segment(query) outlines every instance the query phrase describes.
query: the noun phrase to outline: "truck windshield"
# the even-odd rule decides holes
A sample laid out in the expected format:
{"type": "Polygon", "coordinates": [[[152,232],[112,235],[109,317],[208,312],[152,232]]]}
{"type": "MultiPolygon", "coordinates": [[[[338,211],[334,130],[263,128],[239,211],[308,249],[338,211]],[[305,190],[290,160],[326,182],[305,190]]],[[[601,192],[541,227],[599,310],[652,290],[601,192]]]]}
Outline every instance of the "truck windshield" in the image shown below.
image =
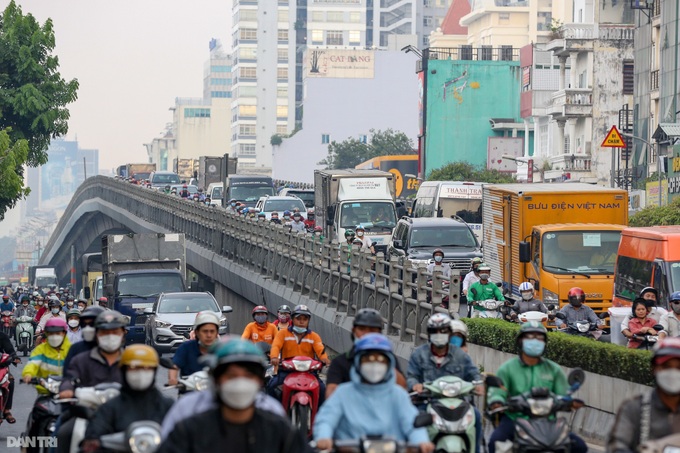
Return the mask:
{"type": "Polygon", "coordinates": [[[150,175],[150,172],[136,172],[138,173],[134,173],[133,177],[134,176],[136,180],[144,180],[149,179],[150,175]]]}
{"type": "Polygon", "coordinates": [[[103,294],[103,279],[100,278],[96,280],[96,285],[94,299],[92,300],[98,300],[103,294]]]}
{"type": "Polygon", "coordinates": [[[36,280],[36,285],[40,288],[44,288],[49,286],[50,285],[57,285],[57,281],[56,277],[52,276],[45,276],[41,277],[37,277],[36,280]]]}
{"type": "Polygon", "coordinates": [[[307,208],[313,208],[315,203],[314,198],[315,196],[313,191],[288,191],[288,195],[296,196],[302,200],[304,204],[307,208]]]}
{"type": "Polygon", "coordinates": [[[257,201],[260,197],[269,195],[270,196],[274,196],[274,191],[273,187],[269,186],[239,185],[230,187],[230,198],[242,201],[250,202],[257,201]]]}
{"type": "Polygon", "coordinates": [[[214,200],[218,199],[222,199],[222,194],[223,188],[220,186],[216,186],[218,187],[214,187],[212,191],[212,197],[210,197],[214,200]]]}
{"type": "Polygon", "coordinates": [[[620,236],[620,231],[570,231],[566,232],[552,232],[543,234],[543,268],[551,273],[566,274],[572,273],[581,274],[613,274],[617,255],[620,236]]]}
{"type": "Polygon", "coordinates": [[[442,211],[442,217],[448,218],[455,215],[459,217],[467,223],[478,224],[482,223],[482,199],[468,199],[446,198],[439,198],[439,207],[442,211]]]}
{"type": "Polygon", "coordinates": [[[362,225],[369,231],[373,229],[393,229],[396,225],[396,219],[395,210],[393,204],[389,202],[350,202],[342,205],[340,216],[340,227],[345,228],[354,228],[358,225],[362,225]]]}
{"type": "Polygon", "coordinates": [[[122,296],[139,296],[146,297],[158,294],[162,292],[180,292],[184,291],[184,287],[182,283],[182,277],[178,274],[159,274],[142,273],[138,274],[130,274],[119,277],[117,291],[122,296]]]}
{"type": "Polygon", "coordinates": [[[155,174],[151,183],[154,184],[180,184],[180,180],[178,174],[155,174]]]}
{"type": "Polygon", "coordinates": [[[412,229],[411,235],[408,247],[476,247],[477,243],[474,234],[466,227],[422,227],[412,229]]]}
{"type": "Polygon", "coordinates": [[[670,280],[671,289],[669,291],[669,295],[676,291],[680,291],[680,262],[671,262],[668,263],[670,270],[671,277],[670,280]]]}

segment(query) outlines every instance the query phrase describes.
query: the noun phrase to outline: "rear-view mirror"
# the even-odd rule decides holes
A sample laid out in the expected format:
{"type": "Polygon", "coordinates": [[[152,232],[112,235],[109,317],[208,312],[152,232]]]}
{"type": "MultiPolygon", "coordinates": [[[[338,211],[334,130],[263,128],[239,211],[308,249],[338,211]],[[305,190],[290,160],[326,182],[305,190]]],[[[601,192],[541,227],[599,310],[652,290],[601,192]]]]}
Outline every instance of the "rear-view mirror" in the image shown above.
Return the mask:
{"type": "Polygon", "coordinates": [[[393,246],[398,249],[401,249],[403,246],[402,241],[400,240],[393,240],[393,246]]]}
{"type": "Polygon", "coordinates": [[[568,378],[568,382],[570,386],[575,384],[576,383],[582,384],[585,380],[585,374],[583,370],[579,368],[575,368],[569,373],[568,378]]]}
{"type": "Polygon", "coordinates": [[[171,359],[170,359],[166,357],[160,357],[159,362],[161,366],[165,368],[170,369],[174,368],[175,366],[171,359]]]}
{"type": "Polygon", "coordinates": [[[566,320],[566,316],[565,314],[561,312],[557,312],[555,315],[555,317],[561,320],[566,320]]]}
{"type": "Polygon", "coordinates": [[[496,376],[492,375],[487,375],[485,379],[485,384],[486,382],[487,387],[496,387],[501,388],[505,385],[504,384],[502,379],[496,376]]]}
{"type": "Polygon", "coordinates": [[[419,413],[415,418],[413,426],[416,428],[426,427],[432,425],[433,421],[433,417],[432,414],[428,413],[419,413]]]}
{"type": "Polygon", "coordinates": [[[519,261],[523,263],[526,263],[531,261],[530,256],[530,243],[525,241],[521,241],[519,244],[519,261]]]}
{"type": "Polygon", "coordinates": [[[653,326],[653,329],[658,332],[664,330],[664,327],[662,325],[658,324],[657,324],[653,326]]]}
{"type": "Polygon", "coordinates": [[[222,309],[222,313],[231,313],[233,310],[231,306],[223,306],[222,309]]]}
{"type": "Polygon", "coordinates": [[[89,287],[85,287],[84,289],[83,287],[83,294],[84,298],[89,299],[91,298],[91,292],[89,287]]]}

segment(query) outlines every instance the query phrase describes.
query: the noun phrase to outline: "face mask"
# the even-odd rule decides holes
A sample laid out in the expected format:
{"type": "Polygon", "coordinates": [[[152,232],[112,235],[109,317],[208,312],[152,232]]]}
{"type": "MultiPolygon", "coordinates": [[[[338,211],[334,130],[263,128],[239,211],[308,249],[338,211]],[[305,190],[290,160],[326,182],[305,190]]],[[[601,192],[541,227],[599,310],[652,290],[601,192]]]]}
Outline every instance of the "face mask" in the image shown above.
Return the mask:
{"type": "Polygon", "coordinates": [[[233,207],[235,206],[235,203],[233,203],[229,204],[233,207]]]}
{"type": "Polygon", "coordinates": [[[90,326],[86,326],[81,328],[82,332],[83,340],[89,342],[93,341],[95,337],[96,330],[94,327],[90,326]]]}
{"type": "Polygon", "coordinates": [[[112,334],[110,335],[97,336],[97,340],[98,344],[101,349],[106,352],[111,353],[119,349],[121,345],[123,336],[112,334]]]}
{"type": "Polygon", "coordinates": [[[670,305],[672,310],[675,314],[680,314],[680,304],[675,304],[671,303],[670,305]]]}
{"type": "Polygon", "coordinates": [[[290,220],[290,217],[288,216],[284,216],[284,220],[290,220]]]}
{"type": "Polygon", "coordinates": [[[255,321],[259,324],[262,324],[266,322],[267,320],[267,315],[265,314],[261,314],[263,315],[255,315],[254,317],[255,321]]]}
{"type": "Polygon", "coordinates": [[[302,334],[306,332],[307,330],[308,329],[304,327],[294,326],[292,329],[295,333],[302,334]]]}
{"type": "Polygon", "coordinates": [[[434,261],[438,263],[442,262],[443,258],[442,256],[438,255],[434,257],[434,261]]]}
{"type": "Polygon", "coordinates": [[[277,217],[271,217],[272,222],[273,221],[276,221],[280,219],[277,217]]]}
{"type": "Polygon", "coordinates": [[[490,275],[487,273],[480,273],[479,276],[481,280],[488,280],[490,275]]]}
{"type": "Polygon", "coordinates": [[[247,378],[242,377],[232,379],[221,384],[219,390],[219,396],[222,402],[228,407],[239,410],[246,409],[252,405],[260,389],[258,381],[247,378]]]}
{"type": "Polygon", "coordinates": [[[60,347],[64,340],[64,336],[60,335],[56,334],[58,335],[48,335],[48,343],[51,347],[55,348],[60,347]]]}
{"type": "Polygon", "coordinates": [[[680,370],[676,369],[666,369],[658,371],[655,375],[655,379],[659,387],[666,393],[672,395],[676,395],[680,394],[680,370]]]}
{"type": "Polygon", "coordinates": [[[38,301],[37,304],[39,306],[43,306],[44,302],[45,301],[38,301]]]}
{"type": "Polygon", "coordinates": [[[359,231],[355,234],[359,237],[361,237],[365,234],[364,233],[363,231],[359,231]]]}
{"type": "Polygon", "coordinates": [[[429,340],[434,346],[441,347],[447,345],[449,342],[449,334],[445,333],[435,333],[437,334],[432,334],[429,336],[429,340]]]}
{"type": "Polygon", "coordinates": [[[69,307],[73,307],[74,303],[73,305],[73,302],[68,302],[67,305],[69,307]]]}
{"type": "Polygon", "coordinates": [[[450,340],[450,344],[457,347],[461,347],[463,343],[463,338],[456,336],[452,336],[450,340]]]}
{"type": "Polygon", "coordinates": [[[545,349],[545,342],[537,339],[526,339],[522,341],[522,350],[527,356],[532,357],[540,357],[545,349]]]}
{"type": "Polygon", "coordinates": [[[321,236],[321,232],[315,232],[315,236],[320,237],[321,236]]]}
{"type": "Polygon", "coordinates": [[[22,304],[23,307],[26,308],[28,307],[28,304],[22,304]]]}
{"type": "Polygon", "coordinates": [[[364,380],[372,384],[380,383],[385,377],[389,369],[387,363],[375,362],[368,362],[360,365],[360,373],[364,380]]]}
{"type": "Polygon", "coordinates": [[[278,318],[279,322],[284,323],[286,323],[290,321],[290,316],[288,315],[279,315],[278,318]]]}
{"type": "Polygon", "coordinates": [[[135,370],[133,371],[127,371],[125,375],[126,381],[132,390],[138,391],[142,391],[146,390],[152,386],[154,382],[155,376],[155,370],[135,370]]]}
{"type": "Polygon", "coordinates": [[[59,308],[55,308],[51,310],[51,313],[55,315],[58,315],[60,311],[60,309],[59,308]]]}
{"type": "Polygon", "coordinates": [[[532,299],[533,298],[533,294],[530,292],[523,292],[522,295],[522,299],[526,301],[528,301],[532,299]]]}
{"type": "Polygon", "coordinates": [[[77,319],[73,319],[68,321],[68,325],[72,328],[75,328],[79,326],[79,320],[77,319]]]}

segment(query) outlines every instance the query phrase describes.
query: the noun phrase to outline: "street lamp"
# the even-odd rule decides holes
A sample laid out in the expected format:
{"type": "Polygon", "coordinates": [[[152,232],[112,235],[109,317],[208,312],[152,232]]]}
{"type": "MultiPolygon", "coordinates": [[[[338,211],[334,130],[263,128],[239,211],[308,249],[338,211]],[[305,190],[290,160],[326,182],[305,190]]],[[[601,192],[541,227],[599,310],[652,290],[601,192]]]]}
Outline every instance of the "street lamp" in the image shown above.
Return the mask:
{"type": "MultiPolygon", "coordinates": [[[[534,162],[533,158],[527,158],[527,160],[523,160],[519,158],[509,155],[501,155],[502,159],[516,162],[519,165],[523,164],[526,165],[531,165],[532,169],[537,170],[539,173],[541,178],[541,182],[545,182],[544,175],[544,170],[538,167],[534,162]]],[[[527,182],[533,182],[533,175],[532,173],[531,180],[527,182]]]]}
{"type": "MultiPolygon", "coordinates": [[[[660,158],[662,157],[660,153],[660,147],[657,151],[657,163],[658,185],[658,205],[662,207],[662,188],[661,181],[662,183],[661,172],[661,165],[660,158]]],[[[654,144],[642,138],[629,133],[621,132],[620,131],[620,135],[636,140],[640,141],[646,144],[653,151],[655,147],[654,144]]]]}

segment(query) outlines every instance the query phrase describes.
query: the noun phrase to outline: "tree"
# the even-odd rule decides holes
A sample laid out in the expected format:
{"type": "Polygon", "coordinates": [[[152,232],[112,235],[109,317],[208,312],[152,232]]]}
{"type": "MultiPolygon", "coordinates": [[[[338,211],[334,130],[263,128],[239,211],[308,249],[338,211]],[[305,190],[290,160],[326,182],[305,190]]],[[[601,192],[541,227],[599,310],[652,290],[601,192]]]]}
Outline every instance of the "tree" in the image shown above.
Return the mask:
{"type": "Polygon", "coordinates": [[[31,14],[23,15],[21,8],[12,0],[0,17],[0,176],[3,186],[0,192],[0,219],[4,218],[5,212],[30,192],[23,185],[23,165],[35,167],[48,162],[47,149],[51,140],[67,134],[70,115],[66,105],[77,100],[78,80],[65,81],[58,71],[59,65],[58,58],[51,54],[55,46],[55,36],[51,19],[40,25],[31,14]]]}
{"type": "Polygon", "coordinates": [[[482,166],[474,166],[467,162],[455,162],[446,165],[438,169],[431,171],[426,180],[443,181],[470,181],[492,183],[509,183],[516,182],[512,175],[506,174],[494,169],[490,170],[482,166]]]}
{"type": "Polygon", "coordinates": [[[333,141],[328,145],[328,157],[320,162],[319,165],[326,165],[328,169],[338,169],[353,168],[362,163],[375,157],[389,155],[415,154],[412,142],[403,132],[396,132],[392,129],[388,129],[384,131],[371,129],[370,131],[371,137],[369,143],[353,138],[348,139],[340,143],[333,141]]]}
{"type": "Polygon", "coordinates": [[[675,198],[669,205],[658,207],[660,206],[651,206],[640,211],[630,218],[629,222],[630,226],[641,227],[661,225],[680,225],[680,198],[675,198]]]}

